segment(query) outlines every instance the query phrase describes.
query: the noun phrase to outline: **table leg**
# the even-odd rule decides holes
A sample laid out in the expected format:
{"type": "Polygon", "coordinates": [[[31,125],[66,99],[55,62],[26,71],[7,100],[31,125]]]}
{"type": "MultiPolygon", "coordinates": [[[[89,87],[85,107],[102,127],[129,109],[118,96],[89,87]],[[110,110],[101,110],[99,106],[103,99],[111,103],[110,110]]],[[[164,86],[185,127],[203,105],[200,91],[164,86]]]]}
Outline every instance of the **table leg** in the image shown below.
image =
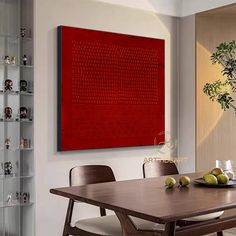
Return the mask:
{"type": "Polygon", "coordinates": [[[120,221],[122,229],[122,235],[124,236],[128,236],[135,233],[136,231],[136,229],[134,225],[130,219],[127,215],[120,212],[115,212],[117,216],[120,221]]]}
{"type": "MultiPolygon", "coordinates": [[[[136,226],[134,224],[127,214],[120,212],[115,212],[121,224],[122,230],[122,236],[163,236],[163,231],[155,231],[141,230],[137,230],[136,226]]],[[[172,235],[171,236],[175,234],[167,234],[168,236],[172,235]]]]}
{"type": "Polygon", "coordinates": [[[165,228],[164,236],[175,236],[176,222],[175,221],[173,222],[166,223],[165,228]]]}

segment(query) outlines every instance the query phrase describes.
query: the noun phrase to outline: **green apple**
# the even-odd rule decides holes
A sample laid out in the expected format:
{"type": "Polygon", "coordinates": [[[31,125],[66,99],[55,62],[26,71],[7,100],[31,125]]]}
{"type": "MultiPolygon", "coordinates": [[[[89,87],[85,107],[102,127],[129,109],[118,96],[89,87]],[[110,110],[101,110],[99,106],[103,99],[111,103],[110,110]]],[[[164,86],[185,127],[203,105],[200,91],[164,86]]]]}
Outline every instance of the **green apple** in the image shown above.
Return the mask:
{"type": "Polygon", "coordinates": [[[165,181],[165,186],[168,188],[173,188],[175,186],[176,182],[176,180],[175,179],[171,177],[167,177],[165,181]]]}
{"type": "Polygon", "coordinates": [[[206,183],[210,185],[214,185],[218,184],[218,181],[216,177],[212,174],[208,174],[204,176],[206,177],[204,179],[206,183]]]}
{"type": "Polygon", "coordinates": [[[221,174],[217,176],[218,183],[221,184],[227,184],[229,181],[229,177],[225,174],[221,174]]]}
{"type": "Polygon", "coordinates": [[[214,168],[211,172],[211,174],[217,176],[221,174],[223,174],[223,170],[220,168],[214,168]]]}
{"type": "Polygon", "coordinates": [[[182,176],[179,180],[179,182],[180,186],[185,187],[189,185],[191,181],[189,177],[187,176],[182,176]]]}

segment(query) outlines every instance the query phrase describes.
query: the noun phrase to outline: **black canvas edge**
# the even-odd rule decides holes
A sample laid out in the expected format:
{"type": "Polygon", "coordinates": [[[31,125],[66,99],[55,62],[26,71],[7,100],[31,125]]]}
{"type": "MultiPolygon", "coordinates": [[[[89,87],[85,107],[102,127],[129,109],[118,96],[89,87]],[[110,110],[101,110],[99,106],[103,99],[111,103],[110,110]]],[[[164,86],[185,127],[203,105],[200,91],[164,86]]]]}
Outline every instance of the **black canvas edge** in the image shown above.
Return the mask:
{"type": "Polygon", "coordinates": [[[62,143],[61,139],[62,135],[61,130],[62,113],[61,115],[62,109],[61,110],[62,95],[61,91],[62,83],[61,85],[62,79],[62,26],[58,26],[57,29],[57,54],[58,52],[57,59],[57,78],[58,76],[57,83],[57,151],[62,151],[62,148],[61,143],[62,143]]]}

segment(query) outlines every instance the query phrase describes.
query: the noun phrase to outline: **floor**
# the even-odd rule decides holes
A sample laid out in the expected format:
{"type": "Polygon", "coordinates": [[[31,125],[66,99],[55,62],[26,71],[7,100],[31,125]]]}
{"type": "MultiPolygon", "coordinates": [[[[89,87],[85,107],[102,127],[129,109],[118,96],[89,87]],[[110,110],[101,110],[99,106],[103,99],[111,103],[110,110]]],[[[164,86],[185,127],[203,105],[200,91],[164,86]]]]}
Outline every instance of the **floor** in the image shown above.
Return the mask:
{"type": "MultiPolygon", "coordinates": [[[[236,235],[236,231],[234,234],[226,232],[224,232],[224,236],[235,236],[236,235]]],[[[212,234],[212,236],[213,236],[213,235],[212,234]]],[[[215,236],[215,235],[214,234],[214,236],[215,236]]]]}
{"type": "MultiPolygon", "coordinates": [[[[232,229],[229,230],[225,231],[224,232],[224,236],[236,236],[236,228],[232,229]]],[[[211,236],[216,236],[216,234],[210,234],[212,235],[208,235],[211,236]]]]}
{"type": "MultiPolygon", "coordinates": [[[[235,234],[224,232],[224,234],[222,235],[227,236],[235,236],[236,234],[235,234]]],[[[216,234],[212,234],[210,235],[206,235],[209,236],[216,236],[216,234]]]]}

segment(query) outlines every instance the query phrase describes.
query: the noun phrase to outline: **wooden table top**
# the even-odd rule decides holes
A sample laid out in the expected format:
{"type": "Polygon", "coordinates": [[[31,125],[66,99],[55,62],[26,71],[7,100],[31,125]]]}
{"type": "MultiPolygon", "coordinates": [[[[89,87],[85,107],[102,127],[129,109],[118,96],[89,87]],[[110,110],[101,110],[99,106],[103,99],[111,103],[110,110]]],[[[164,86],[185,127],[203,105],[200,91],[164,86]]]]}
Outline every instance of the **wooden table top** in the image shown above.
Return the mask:
{"type": "MultiPolygon", "coordinates": [[[[236,188],[207,188],[192,184],[188,187],[182,188],[166,189],[164,186],[165,177],[161,177],[155,178],[134,180],[95,184],[76,187],[68,187],[49,190],[51,193],[76,200],[105,208],[152,221],[160,223],[164,223],[190,217],[229,209],[236,208],[236,188]]],[[[203,173],[197,173],[193,174],[188,174],[192,181],[197,178],[201,177],[203,173]]],[[[173,176],[178,180],[179,176],[173,176]]]]}

